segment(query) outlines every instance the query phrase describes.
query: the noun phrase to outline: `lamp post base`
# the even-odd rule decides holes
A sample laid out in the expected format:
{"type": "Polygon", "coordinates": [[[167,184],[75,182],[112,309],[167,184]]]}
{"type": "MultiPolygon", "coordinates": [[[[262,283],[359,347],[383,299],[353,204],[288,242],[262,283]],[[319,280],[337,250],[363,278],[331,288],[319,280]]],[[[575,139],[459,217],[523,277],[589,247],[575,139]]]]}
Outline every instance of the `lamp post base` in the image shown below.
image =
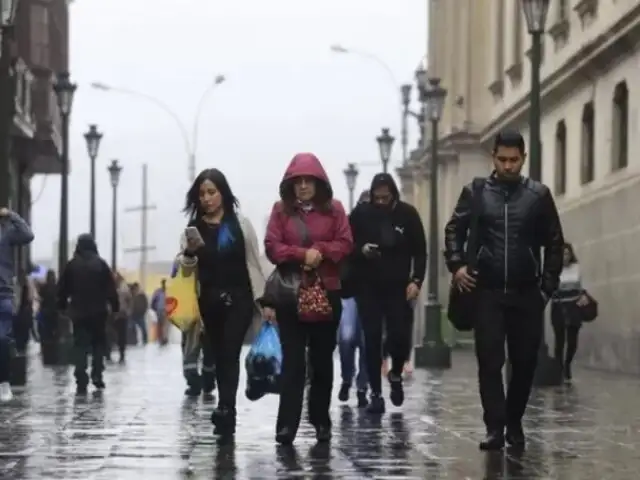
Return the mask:
{"type": "Polygon", "coordinates": [[[560,386],[562,383],[562,366],[559,361],[549,355],[547,344],[543,341],[538,354],[538,361],[534,379],[534,387],[551,387],[560,386]]]}
{"type": "Polygon", "coordinates": [[[422,345],[415,347],[414,352],[414,362],[416,368],[431,369],[446,369],[451,368],[452,363],[451,358],[451,347],[443,341],[441,331],[441,307],[438,303],[428,304],[425,307],[425,338],[422,345]],[[439,332],[432,336],[428,332],[439,332]]]}

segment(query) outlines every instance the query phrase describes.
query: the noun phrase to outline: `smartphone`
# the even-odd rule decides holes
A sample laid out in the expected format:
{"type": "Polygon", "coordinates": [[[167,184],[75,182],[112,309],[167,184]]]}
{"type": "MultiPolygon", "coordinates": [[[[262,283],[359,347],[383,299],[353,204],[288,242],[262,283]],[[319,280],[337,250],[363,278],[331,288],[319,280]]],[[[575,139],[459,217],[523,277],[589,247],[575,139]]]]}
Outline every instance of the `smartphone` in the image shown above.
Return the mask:
{"type": "Polygon", "coordinates": [[[187,240],[197,246],[201,246],[204,245],[204,241],[201,236],[196,226],[190,226],[185,229],[185,236],[187,240]]]}

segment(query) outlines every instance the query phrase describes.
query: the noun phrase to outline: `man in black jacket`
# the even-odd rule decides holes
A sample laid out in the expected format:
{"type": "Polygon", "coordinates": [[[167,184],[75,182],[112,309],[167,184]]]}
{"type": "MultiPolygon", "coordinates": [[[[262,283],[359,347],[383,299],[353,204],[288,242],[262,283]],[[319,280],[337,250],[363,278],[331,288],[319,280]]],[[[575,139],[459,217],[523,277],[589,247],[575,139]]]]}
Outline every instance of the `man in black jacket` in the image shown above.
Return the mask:
{"type": "Polygon", "coordinates": [[[385,405],[381,393],[381,378],[383,325],[386,329],[386,343],[393,364],[388,376],[391,390],[390,398],[393,405],[400,406],[404,400],[402,377],[403,366],[410,356],[413,318],[410,312],[410,302],[417,298],[424,279],[426,267],[426,241],[422,222],[415,208],[399,199],[399,191],[391,175],[382,172],[373,178],[370,190],[370,202],[358,204],[349,217],[354,240],[353,272],[355,285],[355,296],[365,336],[368,376],[372,393],[368,411],[375,414],[385,413],[385,405]]]}
{"type": "Polygon", "coordinates": [[[58,293],[58,307],[70,317],[73,323],[74,339],[76,353],[74,374],[79,395],[86,395],[89,378],[87,374],[87,356],[91,353],[92,359],[91,381],[98,390],[106,388],[102,376],[104,368],[104,353],[106,349],[106,325],[110,306],[112,314],[117,314],[119,310],[119,299],[114,278],[108,265],[99,255],[95,241],[90,234],[79,235],[73,258],[67,264],[59,280],[58,293]]]}
{"type": "Polygon", "coordinates": [[[505,441],[505,426],[507,443],[515,447],[524,448],[525,439],[521,422],[531,390],[543,328],[543,313],[547,302],[558,286],[562,264],[564,239],[558,213],[552,196],[547,186],[520,175],[526,157],[524,140],[518,132],[507,131],[496,135],[493,152],[494,171],[484,182],[481,199],[473,199],[472,185],[464,186],[452,216],[445,229],[446,261],[458,288],[462,291],[477,289],[477,311],[474,328],[480,394],[488,436],[480,444],[481,449],[490,450],[503,448],[505,441]],[[465,252],[473,201],[482,201],[478,232],[478,251],[465,252]],[[512,369],[505,400],[502,371],[505,360],[505,340],[512,369]],[[477,272],[467,271],[468,254],[477,256],[477,272]],[[544,261],[541,269],[541,249],[544,249],[544,261]]]}

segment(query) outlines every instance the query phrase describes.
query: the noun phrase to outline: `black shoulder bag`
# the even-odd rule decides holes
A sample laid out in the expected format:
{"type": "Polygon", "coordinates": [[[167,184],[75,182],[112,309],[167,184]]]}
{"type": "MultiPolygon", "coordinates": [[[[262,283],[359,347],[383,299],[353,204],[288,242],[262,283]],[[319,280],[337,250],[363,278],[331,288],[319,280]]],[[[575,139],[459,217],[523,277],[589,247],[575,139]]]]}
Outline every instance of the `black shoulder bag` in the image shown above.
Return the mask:
{"type": "MultiPolygon", "coordinates": [[[[266,305],[272,304],[277,307],[294,307],[297,305],[300,286],[302,279],[302,266],[291,263],[277,265],[266,281],[264,293],[262,301],[266,305]]],[[[302,246],[307,247],[310,245],[309,231],[303,221],[298,215],[294,215],[292,219],[295,223],[300,235],[302,246]]]]}
{"type": "MultiPolygon", "coordinates": [[[[460,291],[452,275],[449,295],[448,312],[448,317],[452,325],[459,331],[470,331],[474,329],[475,321],[477,298],[477,293],[476,289],[469,292],[464,291],[460,291]]],[[[467,266],[468,272],[472,275],[476,275],[477,271],[477,255],[479,239],[479,221],[483,206],[482,197],[482,193],[485,183],[485,178],[474,178],[472,185],[472,197],[471,216],[466,250],[467,266]]]]}

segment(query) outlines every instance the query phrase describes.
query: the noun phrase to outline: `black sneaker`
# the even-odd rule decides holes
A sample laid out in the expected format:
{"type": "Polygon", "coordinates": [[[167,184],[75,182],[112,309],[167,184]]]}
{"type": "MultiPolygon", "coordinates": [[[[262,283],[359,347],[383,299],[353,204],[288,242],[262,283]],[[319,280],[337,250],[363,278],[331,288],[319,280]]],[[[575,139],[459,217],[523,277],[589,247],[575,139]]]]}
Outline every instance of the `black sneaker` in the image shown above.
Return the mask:
{"type": "Polygon", "coordinates": [[[518,422],[517,424],[511,425],[507,427],[505,438],[508,445],[514,448],[524,450],[526,441],[522,425],[518,422]]]}
{"type": "Polygon", "coordinates": [[[504,431],[499,430],[495,430],[487,433],[487,436],[480,442],[479,446],[480,450],[487,451],[499,450],[503,448],[505,443],[504,431]]]}
{"type": "Polygon", "coordinates": [[[236,428],[236,413],[234,409],[219,406],[212,412],[211,421],[214,425],[214,434],[223,436],[234,435],[236,428]]]}
{"type": "Polygon", "coordinates": [[[185,391],[186,396],[194,398],[200,396],[201,392],[201,389],[197,387],[191,386],[189,386],[185,391]]]}
{"type": "Polygon", "coordinates": [[[357,393],[357,404],[358,408],[364,408],[368,406],[369,402],[367,398],[367,394],[366,390],[358,390],[357,393]]]}
{"type": "Polygon", "coordinates": [[[386,410],[385,406],[385,402],[380,394],[372,394],[370,400],[369,404],[366,409],[367,413],[371,414],[378,415],[384,414],[386,410]]]}
{"type": "Polygon", "coordinates": [[[316,438],[318,442],[328,442],[330,441],[332,436],[331,427],[329,426],[319,426],[317,427],[316,428],[316,438]]]}
{"type": "Polygon", "coordinates": [[[76,390],[76,395],[79,396],[86,396],[88,392],[87,386],[85,385],[77,385],[76,390]]]}
{"type": "Polygon", "coordinates": [[[347,402],[349,399],[349,395],[350,385],[347,383],[342,383],[342,384],[339,391],[338,397],[339,401],[343,402],[347,402]]]}
{"type": "Polygon", "coordinates": [[[566,364],[564,367],[563,372],[565,383],[571,383],[572,381],[572,377],[571,364],[566,364]]]}
{"type": "Polygon", "coordinates": [[[103,380],[101,379],[93,379],[92,382],[95,387],[99,390],[102,390],[106,388],[106,386],[103,380]]]}
{"type": "Polygon", "coordinates": [[[404,399],[403,380],[401,375],[396,375],[390,372],[388,378],[390,385],[390,400],[394,406],[400,406],[404,403],[404,399]]]}

